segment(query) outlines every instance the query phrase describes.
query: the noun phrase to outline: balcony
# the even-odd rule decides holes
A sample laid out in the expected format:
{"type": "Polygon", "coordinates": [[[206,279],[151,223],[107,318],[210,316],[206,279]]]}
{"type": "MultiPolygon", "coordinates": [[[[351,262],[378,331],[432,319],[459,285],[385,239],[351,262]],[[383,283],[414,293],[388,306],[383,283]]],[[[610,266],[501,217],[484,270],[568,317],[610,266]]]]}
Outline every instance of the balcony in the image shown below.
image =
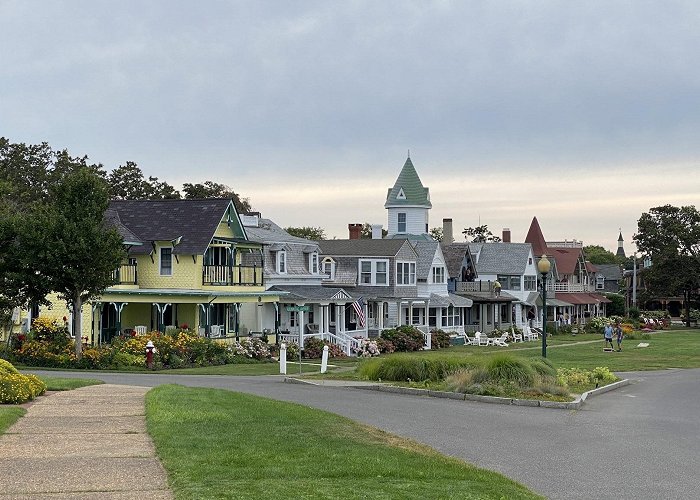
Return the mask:
{"type": "Polygon", "coordinates": [[[216,286],[263,286],[263,268],[259,266],[237,266],[215,265],[203,265],[203,270],[202,281],[203,285],[216,286]]]}
{"type": "Polygon", "coordinates": [[[595,285],[580,283],[567,283],[569,282],[553,283],[549,281],[547,283],[547,291],[550,292],[568,293],[585,292],[595,292],[595,285]]]}
{"type": "Polygon", "coordinates": [[[456,284],[456,292],[493,292],[493,282],[489,281],[473,281],[469,282],[461,281],[457,281],[456,284]]]}
{"type": "Polygon", "coordinates": [[[116,285],[134,285],[138,284],[137,275],[137,266],[134,262],[134,264],[123,264],[112,273],[112,277],[116,285]]]}

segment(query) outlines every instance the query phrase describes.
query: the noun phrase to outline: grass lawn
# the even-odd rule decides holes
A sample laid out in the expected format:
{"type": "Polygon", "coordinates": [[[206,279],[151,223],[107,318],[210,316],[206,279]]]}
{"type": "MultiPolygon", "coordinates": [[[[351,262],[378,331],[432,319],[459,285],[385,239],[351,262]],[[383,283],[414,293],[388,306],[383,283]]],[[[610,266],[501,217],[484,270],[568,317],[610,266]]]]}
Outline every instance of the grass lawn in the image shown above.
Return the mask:
{"type": "Polygon", "coordinates": [[[46,383],[48,391],[63,391],[75,389],[82,387],[93,385],[103,384],[104,382],[100,380],[94,379],[65,378],[49,376],[42,376],[41,379],[46,383]]]}
{"type": "Polygon", "coordinates": [[[26,413],[26,410],[18,406],[12,405],[0,405],[0,436],[15,422],[22,416],[26,413]]]}
{"type": "Polygon", "coordinates": [[[215,389],[195,389],[169,385],[153,389],[146,397],[148,431],[154,440],[158,455],[163,462],[176,498],[386,498],[540,498],[521,485],[496,473],[480,469],[461,461],[441,455],[426,446],[361,425],[343,417],[300,405],[215,389]]]}
{"type": "MultiPolygon", "coordinates": [[[[175,369],[158,371],[159,374],[177,374],[200,375],[279,375],[279,362],[268,362],[270,363],[230,364],[205,367],[175,369]]],[[[310,373],[320,371],[320,360],[303,360],[302,365],[302,373],[310,373]]],[[[298,362],[291,362],[287,361],[287,373],[291,375],[299,374],[299,366],[298,362]]],[[[331,360],[330,364],[334,364],[331,360]]]]}

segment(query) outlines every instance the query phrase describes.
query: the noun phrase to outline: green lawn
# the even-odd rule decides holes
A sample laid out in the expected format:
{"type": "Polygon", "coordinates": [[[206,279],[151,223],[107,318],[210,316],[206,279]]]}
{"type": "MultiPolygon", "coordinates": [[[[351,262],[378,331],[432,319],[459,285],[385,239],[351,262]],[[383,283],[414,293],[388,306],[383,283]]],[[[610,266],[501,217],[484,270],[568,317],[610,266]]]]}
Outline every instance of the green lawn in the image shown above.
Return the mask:
{"type": "Polygon", "coordinates": [[[176,497],[181,499],[200,498],[453,498],[540,498],[521,485],[500,475],[439,454],[426,446],[359,424],[340,416],[299,405],[215,389],[195,389],[169,385],[153,389],[146,397],[148,431],[154,440],[158,454],[164,465],[176,497]]]}
{"type": "Polygon", "coordinates": [[[19,406],[12,405],[0,405],[0,436],[16,421],[27,412],[19,406]]]}
{"type": "MultiPolygon", "coordinates": [[[[279,362],[268,362],[266,363],[252,363],[248,364],[242,363],[221,365],[205,367],[175,369],[158,371],[157,374],[178,374],[201,375],[279,375],[279,362]]],[[[302,365],[302,373],[310,373],[320,371],[320,360],[303,360],[302,365]]],[[[299,366],[298,362],[287,362],[287,373],[291,375],[299,374],[299,366]]]]}
{"type": "Polygon", "coordinates": [[[46,383],[48,391],[62,391],[76,389],[82,387],[93,385],[103,384],[103,381],[95,379],[89,379],[67,378],[48,376],[42,376],[41,379],[46,383]]]}

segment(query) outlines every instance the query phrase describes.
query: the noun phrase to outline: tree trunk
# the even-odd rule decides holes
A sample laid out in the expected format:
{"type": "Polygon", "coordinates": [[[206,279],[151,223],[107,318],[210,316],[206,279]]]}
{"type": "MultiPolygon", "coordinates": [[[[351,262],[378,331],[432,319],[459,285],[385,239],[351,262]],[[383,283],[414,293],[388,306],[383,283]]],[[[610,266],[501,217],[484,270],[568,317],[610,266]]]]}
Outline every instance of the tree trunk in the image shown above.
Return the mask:
{"type": "Polygon", "coordinates": [[[82,356],[82,299],[79,293],[73,298],[73,325],[75,337],[75,354],[77,359],[80,360],[82,356]]]}
{"type": "Polygon", "coordinates": [[[690,328],[691,319],[690,316],[690,289],[686,289],[685,291],[684,289],[684,299],[686,327],[690,328]]]}

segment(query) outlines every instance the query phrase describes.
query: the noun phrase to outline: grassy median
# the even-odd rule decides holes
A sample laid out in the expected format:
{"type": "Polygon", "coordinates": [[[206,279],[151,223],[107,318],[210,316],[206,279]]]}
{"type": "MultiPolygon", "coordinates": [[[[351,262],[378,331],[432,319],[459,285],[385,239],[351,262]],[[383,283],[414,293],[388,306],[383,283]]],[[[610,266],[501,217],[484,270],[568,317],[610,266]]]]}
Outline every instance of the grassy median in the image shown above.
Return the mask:
{"type": "Polygon", "coordinates": [[[195,389],[169,385],[151,390],[147,396],[147,424],[159,456],[167,470],[171,486],[177,498],[420,498],[541,498],[523,486],[496,473],[480,469],[459,460],[446,457],[423,445],[359,424],[340,416],[299,405],[215,389],[195,389]]]}

